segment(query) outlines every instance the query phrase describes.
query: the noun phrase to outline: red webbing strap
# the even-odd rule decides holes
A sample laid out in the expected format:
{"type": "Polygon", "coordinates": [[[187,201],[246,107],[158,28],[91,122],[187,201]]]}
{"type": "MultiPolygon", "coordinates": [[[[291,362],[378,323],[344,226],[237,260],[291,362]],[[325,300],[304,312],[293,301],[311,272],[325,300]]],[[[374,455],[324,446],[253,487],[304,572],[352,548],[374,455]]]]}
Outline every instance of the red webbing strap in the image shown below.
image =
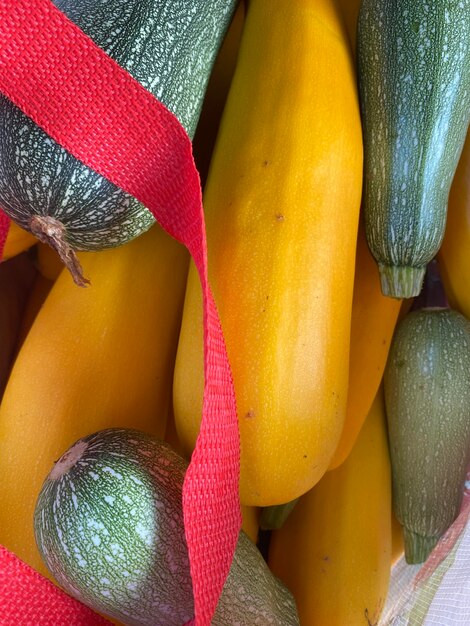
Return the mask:
{"type": "Polygon", "coordinates": [[[57,587],[19,559],[0,546],[0,626],[112,626],[110,622],[73,598],[65,594],[57,587]]]}
{"type": "Polygon", "coordinates": [[[168,110],[97,46],[48,0],[0,0],[0,90],[58,142],[84,163],[141,201],[169,233],[187,246],[199,271],[202,286],[204,307],[204,348],[205,382],[203,412],[200,433],[186,476],[183,491],[183,508],[195,603],[195,625],[209,625],[231,564],[241,522],[238,492],[239,470],[239,436],[233,385],[220,323],[208,282],[205,232],[199,177],[193,161],[191,143],[180,123],[168,110]]]}
{"type": "Polygon", "coordinates": [[[9,229],[10,221],[7,215],[0,210],[0,260],[2,259],[3,255],[4,246],[6,241],[9,229]]]}

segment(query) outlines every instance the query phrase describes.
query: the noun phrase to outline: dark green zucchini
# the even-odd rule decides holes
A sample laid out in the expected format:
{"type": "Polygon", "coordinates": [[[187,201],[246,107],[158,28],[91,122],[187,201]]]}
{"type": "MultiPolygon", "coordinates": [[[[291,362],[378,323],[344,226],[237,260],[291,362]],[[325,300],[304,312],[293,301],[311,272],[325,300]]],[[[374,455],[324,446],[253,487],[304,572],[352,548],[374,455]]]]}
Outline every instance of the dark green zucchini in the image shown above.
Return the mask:
{"type": "MultiPolygon", "coordinates": [[[[181,626],[193,617],[193,600],[181,502],[186,462],[166,444],[138,431],[122,429],[107,429],[79,440],[56,463],[44,484],[37,502],[34,521],[37,544],[46,564],[56,579],[69,593],[95,609],[132,626],[181,626]]],[[[271,573],[257,548],[245,534],[241,532],[229,575],[212,622],[214,626],[251,626],[255,624],[277,626],[295,626],[299,624],[294,601],[291,595],[271,573]]]]}
{"type": "Polygon", "coordinates": [[[458,514],[462,501],[467,468],[470,461],[470,321],[456,311],[444,308],[425,308],[411,312],[397,326],[384,376],[384,385],[392,467],[394,508],[396,516],[404,528],[405,556],[409,563],[422,563],[458,514]]]}
{"type": "Polygon", "coordinates": [[[358,23],[358,68],[365,151],[364,212],[368,243],[379,266],[383,293],[392,297],[406,298],[418,295],[423,281],[426,265],[436,254],[443,238],[449,191],[466,135],[470,113],[470,0],[363,0],[358,23]]]}
{"type": "MultiPolygon", "coordinates": [[[[5,97],[0,95],[0,205],[14,221],[57,249],[72,272],[77,283],[84,283],[73,250],[98,250],[123,244],[145,231],[155,221],[150,212],[133,198],[82,164],[54,141],[5,97]]],[[[57,6],[102,48],[176,115],[191,137],[195,131],[207,83],[215,57],[238,0],[85,0],[54,0],[57,6]]]]}

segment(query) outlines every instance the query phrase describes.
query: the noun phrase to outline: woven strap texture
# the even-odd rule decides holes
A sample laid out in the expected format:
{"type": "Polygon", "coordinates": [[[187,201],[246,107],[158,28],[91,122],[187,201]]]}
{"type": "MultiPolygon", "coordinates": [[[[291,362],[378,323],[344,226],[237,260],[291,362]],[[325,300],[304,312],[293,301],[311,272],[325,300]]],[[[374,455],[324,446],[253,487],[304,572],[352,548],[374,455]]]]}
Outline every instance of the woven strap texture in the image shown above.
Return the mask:
{"type": "Polygon", "coordinates": [[[93,611],[73,598],[65,594],[57,587],[4,548],[0,547],[0,626],[7,626],[82,626],[110,626],[111,622],[98,615],[93,611]]]}
{"type": "Polygon", "coordinates": [[[10,221],[7,215],[0,210],[0,259],[2,258],[5,242],[8,234],[10,221]]]}
{"type": "MultiPolygon", "coordinates": [[[[191,253],[199,272],[203,292],[205,384],[202,421],[199,435],[185,479],[183,490],[183,509],[193,585],[195,612],[194,625],[202,626],[210,623],[231,564],[241,523],[238,489],[240,445],[233,384],[220,322],[208,282],[206,240],[199,177],[193,161],[191,142],[177,118],[105,53],[48,0],[0,0],[0,90],[61,145],[85,164],[142,202],[167,232],[185,245],[191,253]]],[[[4,579],[0,591],[0,602],[3,611],[8,596],[17,594],[20,588],[16,582],[9,586],[4,579]]],[[[79,622],[56,619],[55,626],[69,626],[79,622]]],[[[44,612],[48,610],[45,597],[44,612]]]]}

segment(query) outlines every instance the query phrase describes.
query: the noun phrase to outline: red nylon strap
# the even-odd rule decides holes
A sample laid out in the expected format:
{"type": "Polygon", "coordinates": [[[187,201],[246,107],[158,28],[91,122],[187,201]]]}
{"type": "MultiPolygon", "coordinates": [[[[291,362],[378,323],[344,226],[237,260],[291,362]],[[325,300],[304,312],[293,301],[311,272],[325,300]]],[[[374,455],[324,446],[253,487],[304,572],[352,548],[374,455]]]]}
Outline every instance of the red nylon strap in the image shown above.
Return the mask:
{"type": "Polygon", "coordinates": [[[0,210],[0,260],[2,259],[4,246],[6,241],[9,229],[10,221],[7,215],[0,210]]]}
{"type": "Polygon", "coordinates": [[[66,594],[30,567],[0,546],[0,594],[1,598],[0,613],[0,626],[112,626],[110,622],[76,600],[66,594]],[[8,598],[5,598],[5,592],[8,592],[8,598]]]}
{"type": "Polygon", "coordinates": [[[183,491],[183,508],[195,603],[195,625],[209,625],[231,564],[241,522],[238,492],[239,470],[239,437],[233,384],[220,323],[208,282],[205,231],[199,178],[193,160],[190,140],[178,120],[133,78],[98,47],[48,0],[0,0],[0,90],[58,142],[84,163],[141,201],[169,233],[187,246],[197,266],[202,284],[204,307],[204,344],[205,382],[203,415],[199,437],[186,476],[183,491]]]}

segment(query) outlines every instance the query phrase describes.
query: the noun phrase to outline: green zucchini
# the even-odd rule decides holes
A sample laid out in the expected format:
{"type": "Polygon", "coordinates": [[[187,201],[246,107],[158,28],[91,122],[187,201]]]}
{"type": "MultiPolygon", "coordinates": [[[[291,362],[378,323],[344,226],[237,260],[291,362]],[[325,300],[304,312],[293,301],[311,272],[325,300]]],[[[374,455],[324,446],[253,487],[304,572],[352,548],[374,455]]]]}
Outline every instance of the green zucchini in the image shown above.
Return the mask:
{"type": "Polygon", "coordinates": [[[443,534],[458,515],[462,500],[467,468],[470,461],[470,321],[454,309],[435,307],[413,311],[404,317],[397,327],[390,351],[384,377],[385,398],[389,432],[393,485],[393,498],[396,517],[404,528],[405,556],[409,563],[423,562],[443,534]]]}
{"type": "Polygon", "coordinates": [[[449,190],[464,142],[470,118],[470,0],[363,0],[358,21],[358,68],[365,155],[364,172],[364,213],[368,243],[379,267],[383,293],[396,298],[406,298],[419,295],[426,266],[439,249],[444,233],[449,190]]]}
{"type": "MultiPolygon", "coordinates": [[[[147,230],[154,222],[153,216],[142,204],[84,165],[63,149],[4,96],[0,96],[0,205],[14,221],[57,249],[79,285],[85,283],[73,250],[100,250],[121,245],[147,230]]],[[[55,4],[92,39],[175,114],[191,138],[195,131],[206,87],[215,57],[238,0],[86,0],[55,0],[55,4]]]]}
{"type": "MultiPolygon", "coordinates": [[[[132,626],[181,626],[193,617],[192,587],[185,539],[181,501],[186,462],[167,444],[139,431],[122,429],[107,429],[79,440],[57,461],[44,484],[36,505],[34,521],[37,544],[46,564],[56,579],[69,593],[94,609],[132,626]]],[[[293,597],[270,572],[258,549],[245,534],[241,532],[230,572],[212,622],[213,626],[252,626],[258,624],[277,626],[294,626],[299,624],[293,597]]]]}

